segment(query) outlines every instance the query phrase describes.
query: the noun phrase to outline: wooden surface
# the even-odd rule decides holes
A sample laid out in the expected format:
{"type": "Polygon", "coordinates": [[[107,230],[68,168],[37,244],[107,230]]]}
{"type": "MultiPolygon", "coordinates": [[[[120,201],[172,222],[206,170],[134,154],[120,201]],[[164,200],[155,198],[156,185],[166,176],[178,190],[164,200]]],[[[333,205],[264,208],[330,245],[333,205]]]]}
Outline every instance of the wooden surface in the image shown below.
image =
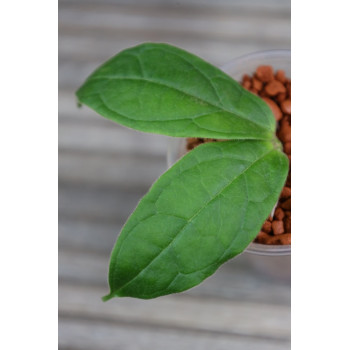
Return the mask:
{"type": "Polygon", "coordinates": [[[248,349],[270,350],[290,348],[290,285],[288,277],[289,260],[285,258],[268,258],[245,254],[227,263],[201,285],[184,293],[146,301],[127,298],[115,299],[103,304],[100,297],[108,292],[107,277],[109,255],[118,233],[126,219],[150,185],[166,168],[167,137],[144,134],[124,128],[98,116],[88,108],[76,109],[74,91],[99,64],[122,49],[146,41],[167,42],[191,51],[219,66],[240,55],[260,50],[290,47],[290,2],[283,0],[220,0],[162,1],[64,0],[59,2],[59,349],[129,350],[186,349],[248,349]]]}

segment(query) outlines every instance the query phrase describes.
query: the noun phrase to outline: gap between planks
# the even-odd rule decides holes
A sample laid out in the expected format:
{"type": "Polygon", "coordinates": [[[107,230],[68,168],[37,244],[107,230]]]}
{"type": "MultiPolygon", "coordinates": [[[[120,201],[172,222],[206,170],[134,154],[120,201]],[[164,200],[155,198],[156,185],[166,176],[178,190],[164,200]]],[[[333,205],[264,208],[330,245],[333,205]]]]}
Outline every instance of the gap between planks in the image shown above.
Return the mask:
{"type": "MultiPolygon", "coordinates": [[[[266,261],[261,257],[253,257],[248,254],[243,254],[224,264],[211,276],[196,287],[184,292],[185,295],[200,296],[267,304],[280,305],[290,308],[290,283],[284,278],[280,278],[272,273],[266,266],[265,270],[255,268],[258,263],[261,267],[266,261]]],[[[59,280],[63,285],[69,284],[83,287],[87,289],[95,287],[103,288],[106,295],[108,288],[108,273],[109,257],[115,241],[117,237],[117,233],[109,238],[110,246],[106,246],[104,251],[93,246],[88,245],[81,241],[80,248],[75,245],[69,246],[69,240],[59,237],[59,280]]],[[[276,261],[281,272],[288,274],[288,266],[283,267],[283,261],[276,261]]],[[[100,240],[105,239],[103,236],[99,235],[100,240]]]]}
{"type": "Polygon", "coordinates": [[[269,49],[275,49],[290,48],[290,39],[274,40],[267,38],[254,39],[248,40],[238,37],[234,39],[224,40],[220,39],[210,40],[192,35],[179,35],[173,32],[167,33],[159,31],[148,34],[144,32],[141,33],[137,30],[131,30],[114,33],[114,31],[96,31],[89,33],[78,28],[62,28],[59,40],[59,62],[61,66],[68,67],[69,62],[82,69],[83,65],[90,64],[99,65],[122,50],[142,43],[151,41],[158,42],[166,42],[182,48],[195,54],[217,65],[221,65],[234,58],[247,53],[269,49]]]}
{"type": "Polygon", "coordinates": [[[221,335],[216,335],[186,331],[179,331],[174,329],[140,328],[135,328],[125,325],[83,320],[74,320],[61,318],[59,321],[59,349],[64,350],[128,350],[179,350],[229,350],[233,349],[256,350],[286,350],[290,349],[290,342],[271,340],[258,339],[246,337],[240,337],[221,335]]]}
{"type": "Polygon", "coordinates": [[[290,0],[266,0],[263,2],[260,0],[226,0],[228,1],[217,0],[214,2],[211,0],[178,0],[175,2],[173,0],[99,0],[60,0],[59,5],[59,11],[62,9],[86,9],[93,12],[99,10],[110,11],[117,7],[123,11],[128,12],[133,12],[138,11],[146,14],[150,13],[154,14],[163,15],[170,12],[170,13],[181,16],[192,16],[196,14],[199,16],[218,16],[216,15],[225,16],[238,15],[242,16],[247,15],[265,17],[269,18],[278,16],[283,18],[290,19],[290,15],[291,7],[290,0]]]}
{"type": "Polygon", "coordinates": [[[73,185],[80,186],[84,184],[92,187],[103,186],[112,188],[121,188],[128,189],[133,192],[142,190],[150,186],[167,168],[165,157],[127,154],[120,154],[94,153],[82,150],[63,150],[61,149],[59,153],[58,174],[60,182],[69,183],[73,185]]]}
{"type": "Polygon", "coordinates": [[[59,313],[67,318],[77,318],[103,320],[110,322],[145,325],[152,325],[152,327],[161,327],[182,329],[188,329],[205,332],[213,332],[219,334],[228,334],[267,339],[274,339],[282,341],[288,341],[290,336],[290,309],[286,306],[207,298],[195,298],[183,295],[172,295],[150,300],[144,300],[129,298],[116,298],[104,304],[100,298],[107,291],[97,287],[87,289],[81,286],[61,285],[59,289],[59,313]]]}

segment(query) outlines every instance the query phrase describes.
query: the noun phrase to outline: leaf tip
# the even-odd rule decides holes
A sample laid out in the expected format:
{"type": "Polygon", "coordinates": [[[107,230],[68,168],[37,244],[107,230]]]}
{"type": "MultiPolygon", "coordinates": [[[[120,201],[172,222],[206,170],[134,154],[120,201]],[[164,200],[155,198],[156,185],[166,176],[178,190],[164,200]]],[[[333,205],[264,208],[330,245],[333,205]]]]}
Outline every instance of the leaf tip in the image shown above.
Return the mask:
{"type": "Polygon", "coordinates": [[[79,88],[75,93],[75,98],[77,107],[80,108],[83,106],[82,102],[80,100],[80,92],[81,88],[79,88]]]}
{"type": "Polygon", "coordinates": [[[103,302],[104,302],[108,301],[114,297],[116,296],[111,293],[110,293],[106,295],[101,298],[103,302]]]}

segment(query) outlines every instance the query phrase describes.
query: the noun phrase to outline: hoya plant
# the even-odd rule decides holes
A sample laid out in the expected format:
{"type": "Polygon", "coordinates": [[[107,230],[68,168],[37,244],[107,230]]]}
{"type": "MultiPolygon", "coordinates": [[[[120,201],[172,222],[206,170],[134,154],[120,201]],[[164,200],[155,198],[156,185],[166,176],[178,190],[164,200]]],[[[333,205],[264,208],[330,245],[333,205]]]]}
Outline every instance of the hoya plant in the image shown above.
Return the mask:
{"type": "Polygon", "coordinates": [[[223,142],[205,143],[188,152],[160,177],[142,199],[125,224],[111,254],[109,273],[110,292],[103,300],[118,296],[148,299],[168,294],[181,292],[197,285],[217,270],[220,265],[244,251],[257,234],[277,201],[287,176],[289,163],[275,134],[276,122],[271,110],[263,100],[246,90],[237,82],[217,68],[198,57],[181,49],[165,44],[146,43],[120,52],[92,73],[76,93],[79,103],[88,106],[103,116],[125,126],[141,131],[178,137],[222,138],[223,142]]]}

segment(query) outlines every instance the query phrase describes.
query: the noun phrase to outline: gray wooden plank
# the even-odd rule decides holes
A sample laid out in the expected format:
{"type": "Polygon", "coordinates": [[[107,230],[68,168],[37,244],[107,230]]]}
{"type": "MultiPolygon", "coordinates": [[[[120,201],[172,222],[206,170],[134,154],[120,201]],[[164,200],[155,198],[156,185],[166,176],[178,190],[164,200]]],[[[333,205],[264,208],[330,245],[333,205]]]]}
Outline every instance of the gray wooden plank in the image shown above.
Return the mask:
{"type": "MultiPolygon", "coordinates": [[[[59,216],[60,278],[88,285],[102,285],[107,287],[107,274],[109,255],[122,226],[141,198],[144,192],[133,192],[123,191],[117,188],[78,187],[64,184],[60,186],[59,197],[59,216]]],[[[218,295],[229,298],[236,297],[255,300],[268,300],[272,303],[290,303],[290,257],[268,257],[244,254],[226,264],[199,288],[192,291],[205,295],[218,295]]]]}
{"type": "MultiPolygon", "coordinates": [[[[89,55],[89,53],[84,54],[84,48],[81,53],[77,44],[75,53],[67,53],[64,58],[60,57],[59,64],[59,72],[58,81],[60,89],[70,89],[77,90],[89,75],[105,61],[122,50],[128,48],[146,41],[147,40],[129,40],[122,44],[115,44],[113,41],[109,46],[109,50],[101,51],[101,54],[93,54],[89,55]],[[81,58],[81,59],[74,59],[75,54],[81,58]]],[[[187,44],[180,40],[162,40],[149,38],[148,41],[161,42],[166,42],[178,46],[195,54],[213,64],[219,67],[240,56],[253,52],[274,49],[290,49],[289,43],[279,44],[264,44],[258,40],[254,43],[241,45],[234,42],[222,45],[218,42],[213,42],[205,46],[200,46],[200,43],[194,44],[187,44]]]]}
{"type": "Polygon", "coordinates": [[[65,64],[68,60],[72,63],[80,64],[99,62],[101,63],[113,56],[123,49],[137,45],[144,42],[154,41],[157,42],[166,42],[182,48],[208,60],[214,64],[222,65],[236,57],[249,53],[269,49],[273,49],[290,48],[290,39],[286,38],[281,40],[273,40],[267,37],[247,39],[241,38],[230,39],[218,38],[214,40],[204,37],[198,37],[194,35],[179,35],[179,33],[159,31],[148,33],[144,31],[140,33],[138,30],[132,31],[108,31],[87,33],[79,28],[62,28],[59,40],[59,60],[60,64],[65,64]]]}
{"type": "MultiPolygon", "coordinates": [[[[203,296],[226,299],[232,299],[260,303],[290,306],[290,284],[282,278],[276,278],[275,272],[267,262],[266,257],[256,256],[252,256],[246,253],[226,263],[210,277],[198,286],[183,293],[194,297],[203,296]]],[[[87,290],[94,286],[100,286],[104,288],[104,293],[107,293],[108,289],[107,281],[110,252],[117,236],[116,232],[107,239],[111,244],[98,251],[95,246],[91,247],[87,241],[81,241],[78,248],[74,241],[69,248],[68,245],[72,240],[61,236],[59,243],[60,248],[59,253],[59,275],[60,283],[69,283],[84,286],[87,290]]],[[[274,262],[277,269],[287,277],[289,268],[287,258],[278,257],[274,262]]],[[[92,233],[101,240],[105,239],[102,231],[97,231],[92,233]]]]}
{"type": "MultiPolygon", "coordinates": [[[[168,42],[188,50],[217,65],[221,65],[240,55],[259,50],[290,47],[290,18],[277,16],[272,14],[267,17],[258,12],[245,14],[237,10],[230,12],[222,11],[218,13],[212,10],[202,12],[204,7],[195,5],[194,11],[184,10],[177,12],[173,8],[154,6],[145,11],[149,6],[121,6],[117,4],[107,7],[99,6],[92,8],[79,3],[76,7],[61,7],[59,17],[59,28],[60,32],[59,43],[59,87],[77,88],[93,70],[99,66],[102,62],[123,49],[147,41],[168,42]]],[[[279,3],[274,1],[272,9],[279,3]]],[[[181,5],[176,7],[183,9],[181,5]]]]}
{"type": "Polygon", "coordinates": [[[65,317],[72,319],[76,317],[83,319],[97,319],[130,324],[134,323],[151,325],[155,327],[162,327],[228,334],[281,340],[288,341],[290,336],[290,307],[283,305],[275,305],[263,303],[255,303],[233,300],[223,300],[212,298],[201,299],[183,295],[171,295],[149,300],[143,300],[131,298],[118,298],[105,303],[100,300],[105,290],[98,287],[86,289],[82,286],[65,285],[59,287],[59,313],[65,317]]]}
{"type": "Polygon", "coordinates": [[[209,10],[202,6],[194,6],[190,3],[185,6],[172,6],[168,5],[160,6],[150,6],[146,1],[137,6],[122,5],[116,4],[106,6],[100,3],[82,4],[75,6],[61,7],[59,13],[59,30],[60,36],[66,34],[78,34],[93,37],[103,34],[106,38],[114,34],[120,40],[135,35],[135,40],[139,34],[141,39],[146,35],[154,40],[158,34],[160,39],[165,35],[169,39],[177,37],[207,41],[213,40],[228,41],[236,40],[240,43],[255,40],[269,42],[290,40],[290,9],[279,11],[272,11],[277,7],[271,7],[267,12],[257,6],[251,7],[248,11],[246,6],[229,10],[217,6],[209,10]]]}
{"type": "Polygon", "coordinates": [[[104,293],[107,294],[108,290],[108,274],[109,258],[108,254],[102,255],[89,251],[84,252],[77,250],[60,249],[58,253],[58,259],[59,263],[58,270],[58,275],[61,286],[63,282],[68,282],[84,286],[87,291],[91,289],[94,286],[104,286],[104,293]]]}
{"type": "Polygon", "coordinates": [[[121,230],[123,223],[97,222],[95,221],[79,220],[75,218],[67,219],[69,218],[60,218],[58,226],[58,235],[59,239],[58,244],[59,249],[74,249],[76,250],[83,249],[87,251],[91,251],[105,255],[109,253],[114,245],[117,236],[121,230]]]}
{"type": "MultiPolygon", "coordinates": [[[[79,50],[79,45],[77,42],[75,54],[70,52],[66,53],[64,57],[60,57],[59,64],[59,72],[58,81],[60,89],[78,89],[88,76],[105,61],[122,50],[141,43],[147,40],[132,40],[132,39],[122,44],[116,42],[111,42],[107,51],[100,51],[102,54],[84,54],[85,49],[82,49],[82,54],[79,50]],[[78,60],[71,57],[81,57],[78,60]]],[[[242,55],[258,51],[274,49],[290,49],[290,42],[280,43],[263,43],[258,39],[254,42],[246,44],[240,44],[233,41],[227,44],[221,44],[215,40],[203,47],[200,43],[192,43],[196,41],[195,38],[191,44],[183,42],[182,40],[165,40],[153,39],[149,36],[147,41],[162,42],[166,42],[182,48],[191,52],[213,64],[219,67],[242,55]]]]}
{"type": "Polygon", "coordinates": [[[286,341],[280,341],[264,339],[202,333],[198,334],[183,330],[178,330],[150,329],[146,327],[138,328],[128,325],[111,324],[101,321],[102,320],[93,322],[85,319],[70,319],[60,318],[58,330],[59,332],[59,349],[64,350],[165,350],[231,350],[286,350],[290,349],[290,343],[286,341]]]}
{"type": "Polygon", "coordinates": [[[125,154],[148,155],[150,156],[155,155],[164,158],[166,154],[169,141],[167,137],[159,135],[152,135],[121,127],[114,127],[114,123],[108,127],[97,125],[89,125],[82,121],[76,124],[66,123],[59,123],[58,143],[59,149],[67,151],[71,150],[84,151],[94,153],[94,152],[110,154],[116,154],[121,153],[125,154]]]}
{"type": "Polygon", "coordinates": [[[92,11],[83,7],[66,9],[60,9],[59,22],[60,29],[66,27],[77,27],[90,30],[106,29],[116,31],[129,29],[143,31],[161,31],[191,35],[195,34],[204,37],[213,39],[220,38],[268,38],[272,41],[274,38],[281,39],[290,38],[290,26],[288,22],[285,18],[272,17],[267,19],[263,16],[254,16],[254,21],[247,21],[246,16],[242,16],[242,14],[233,12],[230,16],[220,14],[214,17],[215,13],[212,13],[208,16],[201,14],[197,16],[193,13],[190,13],[178,15],[172,11],[168,16],[153,11],[146,14],[134,8],[133,11],[128,12],[116,6],[107,10],[101,9],[97,11],[92,11]]]}
{"type": "Polygon", "coordinates": [[[102,187],[100,183],[97,188],[90,185],[86,186],[66,183],[59,183],[58,204],[59,219],[66,218],[73,220],[90,222],[94,221],[106,223],[119,223],[124,222],[136,206],[138,202],[148,189],[148,185],[142,188],[128,188],[125,186],[120,187],[116,186],[102,187]]]}
{"type": "Polygon", "coordinates": [[[132,9],[139,8],[143,10],[146,8],[150,8],[154,11],[154,8],[164,8],[174,10],[181,12],[185,12],[189,9],[194,8],[198,11],[208,12],[209,11],[221,11],[225,13],[235,11],[254,11],[258,13],[265,12],[270,14],[281,13],[285,13],[290,15],[291,4],[290,0],[267,0],[263,1],[259,0],[217,0],[214,2],[210,0],[148,0],[69,0],[59,0],[59,9],[80,6],[85,6],[95,10],[98,7],[122,6],[132,8],[132,9]]]}
{"type": "Polygon", "coordinates": [[[103,126],[107,128],[113,127],[116,128],[120,126],[117,124],[108,119],[102,117],[90,108],[83,106],[79,109],[77,105],[77,100],[75,96],[75,90],[71,89],[58,89],[58,115],[59,127],[64,123],[78,124],[83,126],[88,124],[92,125],[103,126]]]}
{"type": "Polygon", "coordinates": [[[59,154],[58,175],[61,182],[76,184],[77,185],[88,184],[92,186],[99,186],[122,187],[126,189],[134,190],[143,189],[150,186],[166,169],[166,150],[164,150],[164,156],[153,156],[125,154],[93,153],[88,151],[60,150],[59,154]]]}
{"type": "MultiPolygon", "coordinates": [[[[70,185],[61,185],[59,193],[59,233],[60,259],[61,277],[82,283],[106,285],[109,254],[122,226],[141,198],[144,192],[129,192],[114,188],[77,187],[70,185]],[[82,263],[81,267],[76,264],[77,255],[82,263]],[[92,265],[89,269],[85,270],[85,266],[92,265]]],[[[216,272],[213,278],[221,278],[216,285],[214,281],[208,290],[209,294],[217,294],[228,297],[235,295],[240,297],[267,298],[276,302],[288,302],[290,295],[290,257],[268,257],[244,254],[223,266],[224,267],[222,279],[216,272]],[[266,292],[256,295],[256,288],[266,292]]],[[[202,290],[205,295],[207,290],[202,290]]]]}

